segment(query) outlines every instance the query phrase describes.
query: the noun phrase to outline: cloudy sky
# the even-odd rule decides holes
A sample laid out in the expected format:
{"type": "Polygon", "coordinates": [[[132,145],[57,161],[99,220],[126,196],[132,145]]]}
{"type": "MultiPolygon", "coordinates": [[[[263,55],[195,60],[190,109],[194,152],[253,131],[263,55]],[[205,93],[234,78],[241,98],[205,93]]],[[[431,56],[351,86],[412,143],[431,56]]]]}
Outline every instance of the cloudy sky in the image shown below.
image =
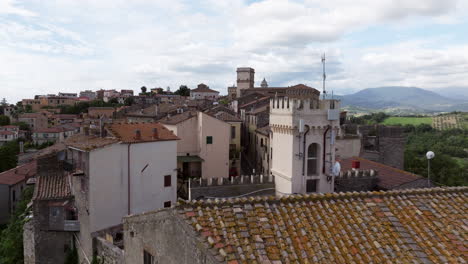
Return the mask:
{"type": "Polygon", "coordinates": [[[38,94],[78,91],[88,89],[138,89],[142,86],[175,88],[182,84],[192,87],[202,82],[223,93],[236,80],[235,67],[248,66],[255,68],[257,86],[263,77],[273,86],[303,83],[320,89],[321,67],[320,54],[327,53],[328,87],[339,94],[350,93],[364,88],[390,85],[413,86],[436,90],[448,87],[468,87],[468,1],[464,0],[276,0],[249,1],[244,0],[48,0],[0,0],[0,96],[12,102],[38,94]]]}

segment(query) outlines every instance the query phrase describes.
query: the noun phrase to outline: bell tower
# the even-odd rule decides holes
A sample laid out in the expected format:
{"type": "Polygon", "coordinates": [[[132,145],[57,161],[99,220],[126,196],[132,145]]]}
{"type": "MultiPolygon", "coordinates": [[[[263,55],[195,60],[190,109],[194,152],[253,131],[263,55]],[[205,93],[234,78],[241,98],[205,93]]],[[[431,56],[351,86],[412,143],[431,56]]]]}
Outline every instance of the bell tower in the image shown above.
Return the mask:
{"type": "Polygon", "coordinates": [[[253,68],[247,67],[239,67],[241,68],[237,68],[237,97],[241,97],[242,95],[242,90],[254,88],[254,79],[255,71],[253,68]]]}
{"type": "Polygon", "coordinates": [[[281,195],[299,193],[303,194],[316,192],[327,193],[334,191],[334,179],[331,172],[332,166],[335,161],[335,136],[339,130],[339,100],[320,100],[320,92],[310,87],[306,92],[308,96],[304,96],[304,89],[290,92],[289,96],[271,98],[270,103],[270,125],[272,132],[271,140],[272,166],[271,172],[275,176],[276,190],[277,195],[281,195]]]}

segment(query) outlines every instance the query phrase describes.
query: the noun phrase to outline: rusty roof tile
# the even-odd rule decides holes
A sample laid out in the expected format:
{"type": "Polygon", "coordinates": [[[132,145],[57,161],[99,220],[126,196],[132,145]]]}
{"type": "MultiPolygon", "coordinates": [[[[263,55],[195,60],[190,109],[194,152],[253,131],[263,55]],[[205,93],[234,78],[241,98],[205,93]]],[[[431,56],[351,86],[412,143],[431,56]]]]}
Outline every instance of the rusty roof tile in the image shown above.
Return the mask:
{"type": "Polygon", "coordinates": [[[347,193],[296,195],[279,198],[269,197],[258,197],[182,202],[177,207],[182,217],[191,219],[194,228],[205,240],[207,245],[218,250],[212,252],[218,258],[225,261],[243,263],[290,263],[298,261],[302,263],[368,263],[449,262],[466,263],[468,233],[466,224],[468,220],[468,187],[452,187],[448,188],[416,189],[382,192],[359,192],[347,193]]]}

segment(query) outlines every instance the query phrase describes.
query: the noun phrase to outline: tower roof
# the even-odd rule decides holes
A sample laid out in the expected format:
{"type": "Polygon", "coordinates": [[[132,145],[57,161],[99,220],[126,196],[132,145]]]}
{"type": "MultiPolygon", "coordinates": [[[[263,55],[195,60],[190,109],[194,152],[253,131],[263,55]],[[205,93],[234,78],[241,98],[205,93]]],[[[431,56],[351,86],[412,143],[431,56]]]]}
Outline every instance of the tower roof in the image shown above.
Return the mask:
{"type": "Polygon", "coordinates": [[[264,88],[268,88],[268,84],[265,78],[264,78],[261,83],[261,87],[264,88]]]}

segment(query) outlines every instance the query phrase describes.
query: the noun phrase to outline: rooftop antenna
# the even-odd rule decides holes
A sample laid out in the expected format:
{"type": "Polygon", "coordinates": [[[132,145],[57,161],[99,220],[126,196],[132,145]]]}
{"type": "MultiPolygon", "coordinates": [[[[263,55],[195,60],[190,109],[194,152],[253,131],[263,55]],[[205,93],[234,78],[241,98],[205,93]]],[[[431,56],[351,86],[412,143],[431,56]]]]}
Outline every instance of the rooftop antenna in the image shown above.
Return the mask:
{"type": "Polygon", "coordinates": [[[325,66],[326,57],[325,56],[325,52],[322,56],[321,61],[322,61],[323,69],[323,99],[327,98],[326,97],[325,83],[326,79],[325,66]]]}

